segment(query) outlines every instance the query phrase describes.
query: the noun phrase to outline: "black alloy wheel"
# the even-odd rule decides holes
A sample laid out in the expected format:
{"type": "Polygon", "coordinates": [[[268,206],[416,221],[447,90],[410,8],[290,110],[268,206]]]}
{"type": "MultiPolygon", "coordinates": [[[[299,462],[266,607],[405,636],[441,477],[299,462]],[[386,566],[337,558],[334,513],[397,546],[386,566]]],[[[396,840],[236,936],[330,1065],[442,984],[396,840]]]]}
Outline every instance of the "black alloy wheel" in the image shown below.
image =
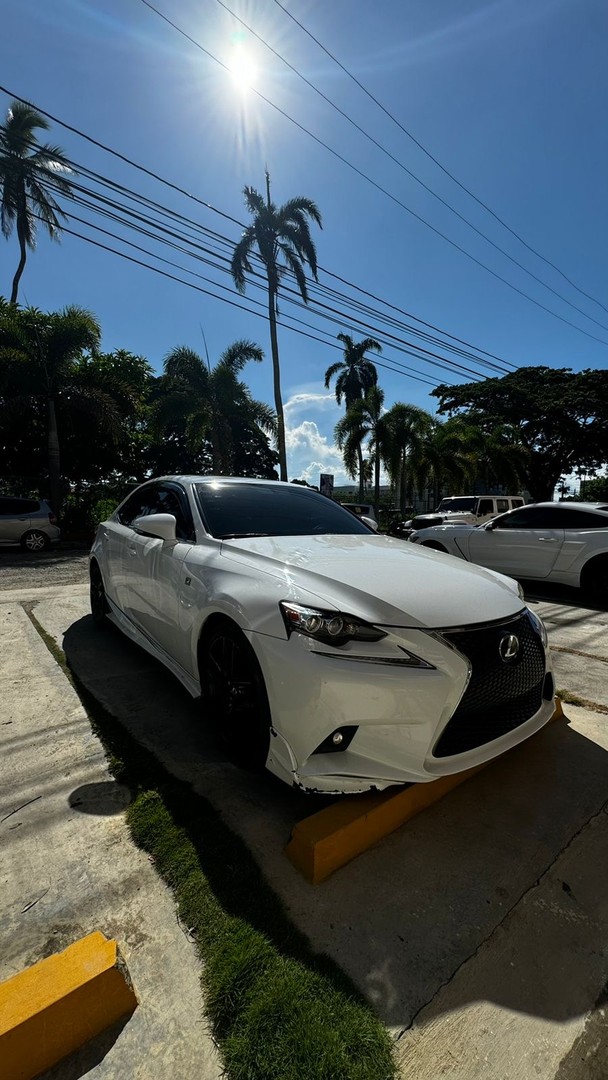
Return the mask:
{"type": "Polygon", "coordinates": [[[251,646],[239,629],[227,618],[214,624],[201,643],[199,659],[202,694],[208,715],[216,727],[219,736],[231,759],[241,766],[249,769],[258,770],[263,768],[267,760],[270,738],[270,713],[263,676],[259,664],[251,646]]]}
{"type": "Polygon", "coordinates": [[[47,535],[43,532],[39,530],[34,529],[26,532],[22,538],[21,545],[23,549],[33,553],[46,550],[50,546],[50,541],[47,535]]]}
{"type": "Polygon", "coordinates": [[[92,563],[90,567],[90,606],[93,619],[96,624],[100,625],[104,622],[109,609],[106,597],[102,576],[97,563],[92,563]]]}
{"type": "Polygon", "coordinates": [[[585,569],[582,582],[584,591],[591,601],[595,602],[603,607],[608,605],[608,557],[602,556],[594,559],[585,569]]]}

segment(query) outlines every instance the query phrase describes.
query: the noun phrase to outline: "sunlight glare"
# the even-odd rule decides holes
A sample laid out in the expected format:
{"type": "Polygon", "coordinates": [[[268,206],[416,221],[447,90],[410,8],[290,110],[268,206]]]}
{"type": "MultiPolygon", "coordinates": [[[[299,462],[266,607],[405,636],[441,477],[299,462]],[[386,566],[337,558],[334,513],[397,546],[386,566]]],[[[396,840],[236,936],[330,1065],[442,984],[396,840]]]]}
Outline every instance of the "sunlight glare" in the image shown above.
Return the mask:
{"type": "Polygon", "coordinates": [[[244,92],[252,88],[255,84],[258,72],[257,66],[250,52],[245,48],[241,42],[237,41],[233,45],[231,54],[228,61],[228,66],[230,70],[233,81],[237,89],[244,92]]]}

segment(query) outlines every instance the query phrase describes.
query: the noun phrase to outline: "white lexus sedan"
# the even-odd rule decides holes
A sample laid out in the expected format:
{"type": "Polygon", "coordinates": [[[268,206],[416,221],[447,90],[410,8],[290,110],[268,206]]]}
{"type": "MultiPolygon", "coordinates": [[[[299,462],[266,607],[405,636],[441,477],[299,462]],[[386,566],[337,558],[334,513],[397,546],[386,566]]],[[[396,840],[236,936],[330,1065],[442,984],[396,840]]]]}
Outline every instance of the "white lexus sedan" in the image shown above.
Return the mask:
{"type": "Polygon", "coordinates": [[[487,761],[530,736],[549,720],[554,710],[554,688],[544,626],[523,602],[520,587],[510,578],[377,534],[337,503],[303,486],[262,480],[174,475],[150,481],[135,490],[98,529],[90,557],[91,605],[95,621],[110,620],[175,674],[193,696],[201,699],[201,714],[214,723],[236,761],[255,768],[264,765],[282,780],[308,791],[341,793],[380,789],[397,783],[427,781],[487,761]]]}
{"type": "Polygon", "coordinates": [[[598,602],[608,602],[608,505],[601,503],[559,503],[549,502],[528,505],[496,517],[482,526],[436,526],[416,531],[408,539],[419,545],[441,551],[520,579],[544,580],[582,588],[598,602]]]}

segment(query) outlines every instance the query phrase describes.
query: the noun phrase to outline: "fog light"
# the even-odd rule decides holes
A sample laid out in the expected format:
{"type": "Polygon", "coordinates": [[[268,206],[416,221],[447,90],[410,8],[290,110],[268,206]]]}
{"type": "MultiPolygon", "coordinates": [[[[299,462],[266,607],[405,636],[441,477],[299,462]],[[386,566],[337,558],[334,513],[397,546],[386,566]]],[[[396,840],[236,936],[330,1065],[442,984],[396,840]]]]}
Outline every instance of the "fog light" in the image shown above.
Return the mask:
{"type": "Polygon", "coordinates": [[[332,741],[335,746],[339,745],[343,742],[343,738],[344,738],[342,733],[338,731],[338,732],[334,733],[333,738],[332,736],[332,741]]]}

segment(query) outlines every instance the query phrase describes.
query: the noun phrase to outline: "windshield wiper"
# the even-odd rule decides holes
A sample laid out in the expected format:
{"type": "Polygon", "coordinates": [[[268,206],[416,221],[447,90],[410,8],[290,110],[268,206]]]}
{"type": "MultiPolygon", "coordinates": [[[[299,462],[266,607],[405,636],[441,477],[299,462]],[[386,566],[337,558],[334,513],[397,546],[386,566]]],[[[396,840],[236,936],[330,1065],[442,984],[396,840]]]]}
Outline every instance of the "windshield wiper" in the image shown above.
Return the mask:
{"type": "Polygon", "coordinates": [[[249,538],[267,536],[272,535],[265,532],[229,532],[231,533],[220,534],[217,538],[224,540],[229,539],[249,538]]]}

